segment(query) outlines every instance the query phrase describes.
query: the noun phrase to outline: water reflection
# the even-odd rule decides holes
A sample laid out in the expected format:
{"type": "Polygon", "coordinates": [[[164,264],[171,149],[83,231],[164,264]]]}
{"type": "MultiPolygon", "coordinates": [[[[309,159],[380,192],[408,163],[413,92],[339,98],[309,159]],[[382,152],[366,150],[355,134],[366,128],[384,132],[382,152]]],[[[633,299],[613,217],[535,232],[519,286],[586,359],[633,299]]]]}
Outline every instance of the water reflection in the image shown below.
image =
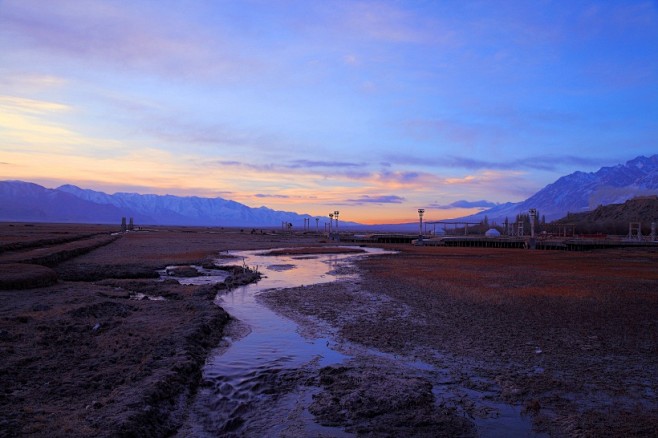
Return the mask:
{"type": "MultiPolygon", "coordinates": [[[[229,263],[234,265],[237,261],[263,273],[263,278],[257,283],[240,287],[216,298],[216,302],[238,321],[237,335],[227,339],[227,344],[210,359],[204,370],[204,385],[199,394],[191,416],[195,419],[185,432],[199,436],[211,436],[231,434],[262,436],[283,435],[350,436],[339,429],[320,426],[313,422],[306,408],[316,388],[304,383],[322,367],[343,362],[348,357],[334,349],[333,341],[326,338],[307,339],[300,335],[294,322],[277,314],[258,302],[256,296],[262,291],[277,288],[289,288],[357,277],[350,264],[354,258],[384,252],[380,249],[364,248],[364,253],[301,255],[267,255],[262,251],[243,251],[230,253],[234,257],[229,263]]],[[[224,258],[215,263],[225,263],[224,258]]]]}
{"type": "Polygon", "coordinates": [[[493,401],[493,393],[468,390],[452,381],[448,370],[417,360],[408,359],[345,342],[338,347],[330,338],[305,338],[299,334],[297,324],[259,303],[256,296],[265,290],[298,287],[344,279],[358,278],[352,262],[356,257],[386,253],[383,249],[368,249],[362,254],[266,255],[261,251],[231,252],[232,260],[220,259],[217,263],[244,264],[262,273],[264,278],[258,283],[240,287],[216,298],[216,302],[235,318],[223,345],[208,361],[203,374],[204,383],[197,396],[187,424],[180,436],[353,436],[338,428],[317,425],[308,410],[314,395],[320,391],[315,380],[320,368],[360,359],[367,363],[382,361],[411,376],[417,376],[430,381],[437,404],[453,405],[456,412],[467,413],[460,405],[465,398],[471,399],[484,414],[474,417],[480,436],[534,436],[530,419],[521,417],[519,407],[493,401]]]}

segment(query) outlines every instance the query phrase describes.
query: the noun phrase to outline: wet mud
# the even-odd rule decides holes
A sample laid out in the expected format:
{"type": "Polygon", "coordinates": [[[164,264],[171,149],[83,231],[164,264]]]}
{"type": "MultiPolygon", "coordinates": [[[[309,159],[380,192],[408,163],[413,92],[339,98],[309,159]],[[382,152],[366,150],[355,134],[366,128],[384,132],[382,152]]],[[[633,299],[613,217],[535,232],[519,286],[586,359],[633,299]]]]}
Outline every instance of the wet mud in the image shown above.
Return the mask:
{"type": "MultiPolygon", "coordinates": [[[[439,376],[426,373],[423,377],[432,383],[436,404],[470,420],[479,436],[654,436],[658,431],[658,382],[657,305],[658,278],[651,265],[658,260],[658,253],[644,252],[643,258],[630,251],[577,254],[520,251],[401,248],[400,254],[359,259],[360,280],[273,291],[263,294],[261,299],[279,312],[298,321],[313,336],[331,333],[347,355],[352,345],[369,347],[400,359],[428,364],[439,376]]],[[[331,421],[353,429],[348,416],[335,414],[331,421]]],[[[357,397],[373,400],[367,392],[357,397]]]]}
{"type": "MultiPolygon", "coordinates": [[[[2,248],[0,263],[47,262],[49,271],[36,266],[34,275],[48,273],[49,282],[30,289],[0,289],[0,436],[256,436],[267,430],[267,436],[658,436],[658,423],[658,254],[649,250],[612,250],[581,253],[463,248],[425,248],[406,245],[390,246],[399,254],[362,257],[354,264],[330,263],[321,284],[305,279],[303,285],[274,289],[259,295],[257,299],[290,325],[299,337],[291,346],[276,338],[277,329],[263,332],[280,351],[301,351],[250,368],[237,360],[231,373],[225,363],[212,374],[214,358],[230,359],[232,348],[247,340],[256,325],[231,319],[223,308],[229,304],[213,301],[218,293],[226,300],[226,290],[210,285],[181,284],[185,277],[162,280],[160,272],[168,266],[198,266],[213,270],[218,259],[239,268],[243,262],[226,251],[291,247],[326,246],[313,235],[251,235],[234,230],[204,229],[156,229],[105,239],[88,237],[99,231],[62,227],[0,227],[0,236],[12,245],[2,248]]],[[[294,272],[303,261],[319,258],[298,248],[286,262],[270,261],[272,275],[294,272]]],[[[237,275],[230,290],[239,291],[244,279],[237,275]]]]}
{"type": "MultiPolygon", "coordinates": [[[[170,265],[202,264],[215,258],[226,245],[269,248],[272,244],[247,237],[242,242],[237,231],[162,229],[106,237],[92,233],[109,227],[41,224],[0,224],[3,251],[0,256],[0,328],[0,437],[25,436],[44,437],[61,436],[93,437],[116,436],[169,436],[181,427],[189,403],[201,380],[201,370],[209,354],[221,341],[224,327],[230,319],[227,313],[212,302],[218,290],[208,285],[183,285],[174,279],[160,281],[158,271],[170,265]],[[46,262],[50,267],[34,264],[35,259],[46,262]]],[[[243,284],[247,279],[236,271],[231,273],[236,284],[243,284]]]]}

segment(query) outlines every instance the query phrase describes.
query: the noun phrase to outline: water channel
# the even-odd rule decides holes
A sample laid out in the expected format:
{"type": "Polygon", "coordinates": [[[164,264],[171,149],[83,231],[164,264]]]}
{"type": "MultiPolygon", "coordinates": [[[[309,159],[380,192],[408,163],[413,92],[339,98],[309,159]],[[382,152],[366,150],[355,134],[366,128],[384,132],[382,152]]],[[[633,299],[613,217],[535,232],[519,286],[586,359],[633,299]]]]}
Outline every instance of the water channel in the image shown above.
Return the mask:
{"type": "MultiPolygon", "coordinates": [[[[240,287],[217,297],[215,301],[235,319],[227,329],[225,340],[208,361],[203,372],[203,381],[186,425],[180,432],[179,436],[322,436],[329,437],[354,436],[339,428],[318,425],[308,411],[313,395],[321,390],[312,382],[321,367],[343,363],[356,353],[371,355],[374,360],[394,360],[410,372],[428,375],[432,380],[446,378],[430,365],[417,361],[404,361],[381,352],[354,345],[337,345],[331,337],[310,339],[301,335],[297,324],[262,305],[257,299],[258,294],[269,289],[289,288],[334,281],[356,279],[358,275],[348,268],[355,258],[385,253],[382,249],[364,248],[364,253],[301,255],[264,255],[266,251],[237,251],[230,254],[236,258],[218,260],[219,263],[235,264],[236,260],[258,270],[265,276],[257,283],[240,287]]],[[[531,436],[529,420],[521,418],[517,408],[502,404],[496,407],[503,417],[476,420],[480,436],[531,436]]],[[[445,388],[436,385],[436,394],[445,398],[445,388]]]]}

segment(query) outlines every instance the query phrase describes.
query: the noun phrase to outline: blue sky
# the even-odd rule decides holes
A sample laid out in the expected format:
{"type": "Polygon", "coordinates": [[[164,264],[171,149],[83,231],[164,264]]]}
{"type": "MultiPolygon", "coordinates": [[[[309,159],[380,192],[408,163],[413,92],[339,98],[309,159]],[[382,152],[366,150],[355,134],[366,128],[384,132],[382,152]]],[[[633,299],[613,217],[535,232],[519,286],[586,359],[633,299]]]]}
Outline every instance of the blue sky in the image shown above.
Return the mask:
{"type": "Polygon", "coordinates": [[[250,205],[321,215],[339,208],[342,219],[370,223],[414,221],[421,206],[429,220],[461,216],[498,203],[523,200],[557,178],[577,170],[589,171],[658,152],[658,3],[654,1],[274,1],[162,1],[0,0],[0,175],[5,179],[22,179],[53,187],[67,182],[96,190],[225,197],[250,205]]]}

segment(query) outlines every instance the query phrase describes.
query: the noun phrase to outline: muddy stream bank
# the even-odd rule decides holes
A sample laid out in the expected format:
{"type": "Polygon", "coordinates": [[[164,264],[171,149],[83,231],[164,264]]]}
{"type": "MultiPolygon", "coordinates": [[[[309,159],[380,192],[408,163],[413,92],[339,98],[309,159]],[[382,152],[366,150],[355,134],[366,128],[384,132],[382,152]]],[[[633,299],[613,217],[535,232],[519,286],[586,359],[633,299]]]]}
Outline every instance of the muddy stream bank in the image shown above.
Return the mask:
{"type": "MultiPolygon", "coordinates": [[[[222,263],[241,263],[264,274],[261,281],[218,295],[216,302],[234,318],[221,345],[212,355],[203,370],[203,382],[179,436],[351,436],[364,434],[382,436],[406,435],[421,436],[534,436],[529,418],[520,414],[520,408],[497,401],[488,383],[482,391],[460,386],[454,378],[454,368],[437,366],[414,357],[382,351],[347,341],[329,322],[331,318],[306,318],[280,303],[276,295],[292,289],[304,294],[320,294],[338,289],[358,298],[354,311],[368,313],[387,307],[395,308],[398,317],[404,317],[405,309],[392,306],[384,295],[374,295],[359,290],[359,274],[353,263],[357,257],[373,257],[387,252],[376,248],[351,248],[362,253],[316,254],[252,251],[230,252],[231,258],[217,260],[222,263]]],[[[439,352],[433,352],[440,362],[445,364],[449,358],[439,352]]],[[[336,299],[337,294],[327,293],[327,298],[336,299]]]]}

